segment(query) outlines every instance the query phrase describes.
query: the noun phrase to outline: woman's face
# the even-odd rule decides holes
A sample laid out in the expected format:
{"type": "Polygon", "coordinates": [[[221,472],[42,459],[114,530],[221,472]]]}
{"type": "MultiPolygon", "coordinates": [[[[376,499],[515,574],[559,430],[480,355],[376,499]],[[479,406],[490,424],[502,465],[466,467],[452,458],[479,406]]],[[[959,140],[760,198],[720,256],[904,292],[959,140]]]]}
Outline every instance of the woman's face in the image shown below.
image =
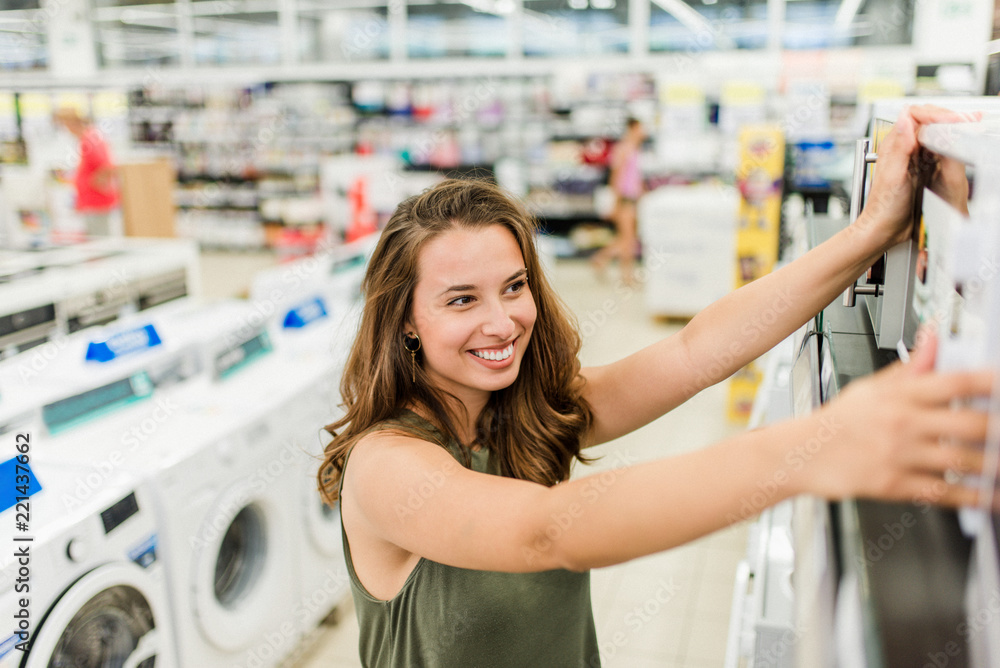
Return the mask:
{"type": "Polygon", "coordinates": [[[407,330],[419,334],[424,368],[434,385],[455,395],[468,406],[484,402],[490,392],[507,387],[516,379],[536,318],[536,308],[528,285],[524,258],[514,237],[504,226],[493,225],[477,230],[456,228],[439,235],[424,245],[418,257],[418,273],[407,330]]]}

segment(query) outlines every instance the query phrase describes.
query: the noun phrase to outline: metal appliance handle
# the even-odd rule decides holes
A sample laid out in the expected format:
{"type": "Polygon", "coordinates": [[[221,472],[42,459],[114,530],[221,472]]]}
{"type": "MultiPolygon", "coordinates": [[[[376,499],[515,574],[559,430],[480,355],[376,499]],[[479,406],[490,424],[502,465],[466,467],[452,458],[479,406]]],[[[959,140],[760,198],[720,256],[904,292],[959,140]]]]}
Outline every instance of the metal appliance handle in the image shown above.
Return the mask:
{"type": "MultiPolygon", "coordinates": [[[[877,153],[868,153],[871,143],[870,139],[863,138],[856,141],[850,205],[850,223],[853,224],[859,216],[864,206],[866,182],[867,178],[867,165],[877,162],[877,153]]],[[[856,295],[879,295],[879,285],[867,285],[857,286],[857,279],[845,291],[843,301],[844,307],[854,307],[856,303],[856,295]]]]}

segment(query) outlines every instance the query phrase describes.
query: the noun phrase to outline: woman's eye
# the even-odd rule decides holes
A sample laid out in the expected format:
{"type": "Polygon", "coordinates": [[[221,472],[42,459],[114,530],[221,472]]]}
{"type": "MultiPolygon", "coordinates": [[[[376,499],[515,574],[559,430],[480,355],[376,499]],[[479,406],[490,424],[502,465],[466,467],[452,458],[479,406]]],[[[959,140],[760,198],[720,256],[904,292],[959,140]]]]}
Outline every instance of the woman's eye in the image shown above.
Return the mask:
{"type": "Polygon", "coordinates": [[[448,302],[448,305],[462,306],[470,304],[473,298],[467,295],[463,296],[457,297],[448,302]]]}
{"type": "Polygon", "coordinates": [[[512,284],[508,287],[508,292],[517,293],[523,291],[523,290],[527,283],[526,279],[522,279],[512,284]]]}

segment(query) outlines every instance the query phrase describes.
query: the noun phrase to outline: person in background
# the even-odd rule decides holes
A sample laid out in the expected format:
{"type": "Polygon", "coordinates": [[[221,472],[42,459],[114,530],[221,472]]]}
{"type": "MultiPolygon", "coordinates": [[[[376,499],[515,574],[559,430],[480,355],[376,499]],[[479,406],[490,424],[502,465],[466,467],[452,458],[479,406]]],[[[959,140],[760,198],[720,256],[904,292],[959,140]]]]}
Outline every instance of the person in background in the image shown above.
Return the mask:
{"type": "Polygon", "coordinates": [[[634,282],[633,267],[637,250],[637,202],[643,191],[642,174],[639,159],[641,146],[645,138],[645,132],[642,124],[637,118],[629,118],[626,123],[626,130],[624,135],[614,148],[611,159],[610,185],[615,195],[616,201],[609,217],[615,228],[615,240],[596,253],[592,258],[592,263],[599,274],[603,274],[611,259],[618,258],[622,281],[628,286],[634,282]]]}
{"type": "MultiPolygon", "coordinates": [[[[865,209],[854,223],[795,261],[735,291],[701,311],[679,332],[606,366],[581,367],[581,339],[573,319],[541,270],[531,217],[520,203],[490,183],[450,180],[402,202],[388,222],[366,269],[360,326],[340,379],[344,416],[325,428],[333,435],[317,474],[320,490],[329,504],[339,503],[345,553],[359,627],[361,663],[372,668],[599,666],[601,661],[591,604],[589,571],[672,548],[739,521],[748,499],[756,499],[765,482],[771,491],[756,510],[802,493],[832,499],[856,497],[958,505],[976,505],[978,491],[955,472],[982,472],[987,414],[964,400],[989,395],[995,375],[989,371],[934,373],[934,336],[925,336],[910,360],[854,382],[812,414],[741,433],[704,449],[571,480],[572,464],[591,460],[586,449],[633,432],[729,376],[792,334],[828,304],[892,245],[911,237],[913,185],[909,169],[922,124],[967,119],[933,107],[907,109],[879,148],[879,165],[865,209]],[[768,325],[746,331],[747,317],[763,315],[768,325]]],[[[948,196],[947,177],[932,186],[948,196]]]]}
{"type": "Polygon", "coordinates": [[[118,209],[120,198],[117,171],[108,146],[98,130],[73,108],[61,108],[54,113],[55,121],[76,137],[79,142],[79,163],[73,180],[76,193],[75,210],[84,218],[87,236],[106,236],[111,234],[112,214],[118,209]]]}

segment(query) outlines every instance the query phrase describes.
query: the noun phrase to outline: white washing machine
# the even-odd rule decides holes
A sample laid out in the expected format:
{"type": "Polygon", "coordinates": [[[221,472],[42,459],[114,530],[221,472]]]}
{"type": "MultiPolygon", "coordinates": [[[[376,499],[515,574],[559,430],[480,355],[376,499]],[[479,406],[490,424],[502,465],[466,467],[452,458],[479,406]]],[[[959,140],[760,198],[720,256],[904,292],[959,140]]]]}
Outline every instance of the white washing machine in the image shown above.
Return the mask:
{"type": "Polygon", "coordinates": [[[26,350],[55,336],[106,323],[135,311],[140,311],[200,292],[197,247],[193,242],[182,240],[115,239],[25,254],[29,261],[18,263],[7,257],[0,273],[0,358],[26,350]]]}
{"type": "Polygon", "coordinates": [[[0,283],[0,358],[11,356],[22,350],[27,350],[48,340],[58,333],[60,326],[57,309],[63,295],[61,281],[44,273],[15,281],[0,283]]]}
{"type": "Polygon", "coordinates": [[[300,507],[294,500],[300,495],[301,451],[289,420],[300,411],[301,398],[316,367],[292,364],[273,352],[218,382],[199,381],[201,392],[187,397],[180,417],[157,434],[157,440],[169,447],[154,448],[160,456],[156,486],[160,503],[164,539],[181,661],[184,665],[271,666],[290,654],[301,640],[306,610],[301,606],[298,527],[302,522],[300,507]]]}
{"type": "Polygon", "coordinates": [[[152,516],[152,498],[146,486],[119,476],[84,503],[64,503],[63,494],[78,484],[79,471],[43,466],[33,468],[40,490],[28,497],[28,531],[15,532],[15,521],[23,518],[25,507],[12,506],[0,514],[5,551],[0,561],[0,668],[43,668],[47,666],[96,666],[148,668],[174,668],[177,664],[163,565],[159,553],[158,531],[152,516]],[[26,639],[21,633],[29,633],[30,647],[26,652],[17,645],[26,639]]]}
{"type": "Polygon", "coordinates": [[[325,505],[317,489],[317,473],[322,462],[323,448],[329,439],[322,428],[338,418],[336,384],[339,380],[339,371],[326,355],[316,354],[316,363],[309,366],[319,372],[312,385],[306,388],[284,416],[292,431],[296,457],[295,478],[297,505],[295,523],[295,536],[299,544],[299,562],[297,580],[300,596],[296,619],[305,634],[312,632],[349,594],[349,578],[344,557],[339,509],[325,505]]]}
{"type": "Polygon", "coordinates": [[[344,557],[339,508],[325,505],[317,489],[317,475],[328,438],[322,428],[340,416],[339,384],[348,352],[356,334],[361,309],[358,298],[367,260],[374,247],[374,239],[366,239],[337,249],[329,255],[312,280],[295,281],[315,265],[305,265],[301,272],[294,269],[274,270],[255,278],[253,296],[259,303],[275,303],[275,337],[281,354],[313,377],[284,416],[293,432],[298,464],[296,497],[301,502],[296,525],[300,559],[298,579],[301,594],[297,617],[305,634],[312,632],[349,594],[349,578],[344,557]]]}
{"type": "Polygon", "coordinates": [[[38,411],[37,425],[49,435],[74,428],[82,422],[101,419],[140,399],[147,399],[169,387],[186,381],[201,373],[213,374],[220,351],[227,354],[232,345],[251,340],[266,329],[245,302],[229,300],[203,304],[193,300],[177,300],[122,319],[103,327],[89,328],[0,362],[0,429],[32,408],[38,411]]]}
{"type": "Polygon", "coordinates": [[[232,349],[218,349],[211,374],[169,388],[171,413],[162,420],[149,412],[157,403],[147,401],[119,410],[113,417],[87,422],[46,440],[42,459],[76,467],[83,482],[79,496],[102,486],[110,474],[121,472],[148,477],[153,493],[176,636],[178,660],[182,666],[269,666],[291,653],[301,637],[301,626],[295,622],[299,593],[294,577],[299,569],[294,527],[298,511],[295,499],[296,450],[280,416],[289,410],[300,368],[291,373],[275,352],[251,354],[253,350],[266,350],[269,345],[260,340],[234,344],[232,349]],[[136,436],[135,429],[153,416],[155,427],[136,436]]]}

